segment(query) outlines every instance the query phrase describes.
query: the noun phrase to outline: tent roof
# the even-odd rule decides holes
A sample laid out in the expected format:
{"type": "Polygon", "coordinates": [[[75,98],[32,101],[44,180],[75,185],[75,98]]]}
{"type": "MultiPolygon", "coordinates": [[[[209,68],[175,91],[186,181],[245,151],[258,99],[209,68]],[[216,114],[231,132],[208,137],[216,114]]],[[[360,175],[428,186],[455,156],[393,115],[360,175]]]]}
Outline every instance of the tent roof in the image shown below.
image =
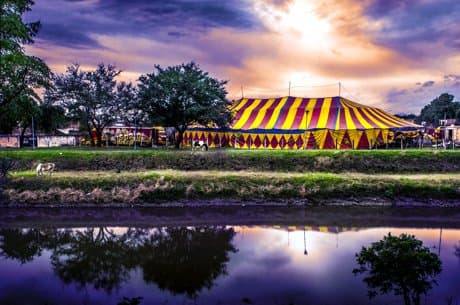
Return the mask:
{"type": "Polygon", "coordinates": [[[380,129],[403,130],[412,130],[421,128],[421,126],[412,123],[399,118],[384,111],[378,108],[371,107],[356,103],[342,97],[311,98],[293,97],[285,97],[265,99],[245,98],[236,101],[232,107],[234,119],[231,128],[238,130],[254,130],[264,131],[273,130],[281,131],[329,129],[336,130],[346,129],[351,130],[380,129]]]}

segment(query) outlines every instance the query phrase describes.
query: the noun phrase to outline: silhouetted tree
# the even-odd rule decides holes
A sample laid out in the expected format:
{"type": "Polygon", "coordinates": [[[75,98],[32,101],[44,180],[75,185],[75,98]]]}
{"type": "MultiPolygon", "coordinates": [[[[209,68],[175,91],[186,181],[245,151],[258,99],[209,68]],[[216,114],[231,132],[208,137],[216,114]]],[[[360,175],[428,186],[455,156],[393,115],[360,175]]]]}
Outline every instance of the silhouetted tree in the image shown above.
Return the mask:
{"type": "Polygon", "coordinates": [[[446,118],[449,119],[455,119],[460,120],[460,102],[454,102],[454,96],[447,93],[443,93],[438,97],[431,101],[428,105],[424,106],[417,121],[420,122],[424,121],[433,124],[437,126],[439,124],[439,120],[446,118]]]}
{"type": "Polygon", "coordinates": [[[402,234],[398,237],[392,236],[390,232],[383,240],[373,243],[369,248],[363,247],[360,252],[356,254],[356,260],[360,267],[353,270],[354,275],[363,273],[367,275],[363,280],[370,289],[368,293],[370,298],[376,296],[378,292],[383,294],[392,292],[396,295],[403,295],[405,305],[420,305],[420,295],[425,294],[431,289],[433,284],[438,284],[434,278],[441,272],[441,262],[437,255],[430,252],[429,248],[423,246],[423,243],[412,235],[402,234]]]}
{"type": "Polygon", "coordinates": [[[226,265],[229,259],[229,253],[237,251],[231,242],[235,234],[234,230],[220,227],[188,228],[182,227],[161,230],[153,234],[144,243],[137,253],[144,276],[144,281],[156,283],[160,289],[166,289],[174,294],[185,294],[190,297],[195,297],[198,292],[205,288],[211,288],[215,279],[220,275],[226,274],[226,265]]]}
{"type": "Polygon", "coordinates": [[[225,127],[231,121],[230,111],[228,107],[230,103],[226,98],[226,91],[225,86],[227,82],[218,80],[209,76],[208,73],[201,70],[197,64],[193,62],[185,64],[164,68],[157,65],[155,67],[156,71],[150,74],[142,75],[139,79],[139,104],[138,108],[146,112],[152,121],[162,124],[163,126],[174,127],[178,133],[178,137],[175,144],[178,149],[183,139],[183,135],[189,125],[196,123],[206,126],[212,124],[214,124],[220,127],[225,127]]]}
{"type": "Polygon", "coordinates": [[[76,231],[72,233],[70,238],[67,243],[61,243],[53,252],[51,256],[51,261],[54,271],[64,283],[68,284],[74,282],[81,287],[91,284],[97,289],[103,289],[108,292],[119,288],[120,284],[126,281],[129,277],[129,270],[134,267],[133,263],[130,259],[132,256],[129,245],[126,241],[127,236],[125,234],[117,235],[102,227],[97,229],[87,229],[84,231],[76,231]]]}

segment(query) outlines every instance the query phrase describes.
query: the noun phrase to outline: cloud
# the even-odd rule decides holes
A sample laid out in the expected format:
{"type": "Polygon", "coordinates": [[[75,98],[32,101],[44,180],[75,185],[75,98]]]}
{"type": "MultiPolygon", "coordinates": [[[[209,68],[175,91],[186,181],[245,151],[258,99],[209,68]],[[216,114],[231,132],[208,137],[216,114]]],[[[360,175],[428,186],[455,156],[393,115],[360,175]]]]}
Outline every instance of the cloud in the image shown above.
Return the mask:
{"type": "Polygon", "coordinates": [[[123,1],[119,0],[89,1],[76,1],[50,0],[36,3],[32,11],[26,15],[28,20],[35,20],[40,19],[43,25],[43,30],[40,37],[48,43],[70,47],[87,48],[100,46],[91,37],[96,34],[103,35],[111,34],[116,35],[133,35],[137,37],[147,37],[157,40],[164,40],[179,39],[185,36],[199,36],[214,28],[230,28],[247,31],[258,27],[259,23],[253,18],[246,2],[242,0],[219,2],[200,0],[196,1],[180,0],[161,1],[157,0],[141,0],[123,1]]]}
{"type": "Polygon", "coordinates": [[[451,49],[459,51],[460,45],[460,29],[458,16],[460,15],[460,3],[456,0],[426,1],[420,0],[373,0],[367,2],[362,13],[372,20],[381,24],[379,28],[371,30],[375,42],[398,52],[419,62],[421,58],[436,58],[444,56],[451,49]]]}
{"type": "Polygon", "coordinates": [[[66,66],[76,61],[89,68],[101,62],[116,64],[121,69],[124,80],[135,81],[140,74],[151,72],[155,63],[166,66],[194,60],[214,77],[229,80],[227,89],[231,98],[240,96],[242,84],[246,96],[269,96],[286,95],[289,81],[294,88],[293,94],[305,96],[336,95],[339,80],[350,92],[354,100],[392,111],[414,112],[431,98],[443,92],[460,93],[460,58],[457,46],[460,42],[460,27],[457,18],[460,14],[460,2],[452,0],[390,0],[386,1],[322,0],[314,1],[292,0],[245,0],[223,1],[192,0],[150,1],[92,0],[82,1],[48,0],[36,2],[27,18],[31,21],[41,19],[43,26],[36,43],[27,47],[27,51],[44,59],[56,72],[63,72],[66,66]],[[330,87],[319,87],[313,90],[313,85],[331,84],[330,87]]]}
{"type": "Polygon", "coordinates": [[[102,45],[89,34],[83,31],[73,28],[69,28],[60,24],[44,23],[40,32],[38,39],[45,41],[52,42],[62,46],[73,48],[83,49],[94,48],[102,48],[102,45]]]}

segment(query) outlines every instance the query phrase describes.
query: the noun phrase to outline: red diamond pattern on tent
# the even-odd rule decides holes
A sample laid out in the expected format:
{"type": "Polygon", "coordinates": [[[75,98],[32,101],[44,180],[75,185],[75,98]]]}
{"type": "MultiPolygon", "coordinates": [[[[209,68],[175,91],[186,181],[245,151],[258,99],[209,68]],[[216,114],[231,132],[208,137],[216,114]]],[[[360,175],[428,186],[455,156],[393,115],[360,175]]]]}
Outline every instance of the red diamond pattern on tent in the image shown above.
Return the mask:
{"type": "Polygon", "coordinates": [[[314,133],[310,133],[309,137],[308,138],[307,145],[307,149],[316,149],[317,147],[316,140],[313,134],[314,133]]]}
{"type": "Polygon", "coordinates": [[[240,135],[237,140],[237,143],[240,147],[244,146],[245,142],[244,137],[243,135],[240,135]]]}
{"type": "Polygon", "coordinates": [[[206,139],[205,140],[205,135],[202,131],[200,138],[198,139],[201,141],[205,141],[206,139]]]}
{"type": "Polygon", "coordinates": [[[247,143],[248,148],[252,148],[251,147],[253,144],[253,140],[251,136],[249,135],[246,140],[246,145],[247,143]]]}
{"type": "Polygon", "coordinates": [[[234,134],[232,134],[230,138],[230,143],[229,143],[231,147],[236,147],[235,142],[236,142],[236,138],[234,134]]]}
{"type": "Polygon", "coordinates": [[[260,147],[262,143],[259,136],[257,134],[254,140],[254,145],[257,149],[258,148],[260,147]]]}
{"type": "Polygon", "coordinates": [[[209,133],[208,136],[207,141],[208,145],[210,145],[214,142],[213,141],[212,133],[209,133]]]}
{"type": "Polygon", "coordinates": [[[272,141],[271,139],[270,145],[272,148],[276,148],[278,144],[278,142],[276,138],[276,136],[272,136],[272,141]]]}
{"type": "Polygon", "coordinates": [[[362,132],[362,134],[358,143],[358,144],[357,148],[362,149],[369,148],[369,142],[367,136],[365,132],[362,132]]]}
{"type": "Polygon", "coordinates": [[[284,136],[285,135],[281,136],[279,143],[281,148],[283,149],[286,145],[287,143],[286,144],[286,140],[284,136]]]}
{"type": "Polygon", "coordinates": [[[213,140],[215,146],[219,146],[221,144],[220,141],[220,137],[218,133],[217,132],[214,138],[214,142],[213,140]]]}
{"type": "Polygon", "coordinates": [[[222,147],[224,147],[228,145],[229,145],[228,137],[226,135],[222,135],[221,137],[221,141],[222,147]]]}
{"type": "Polygon", "coordinates": [[[352,146],[352,142],[349,136],[348,132],[345,132],[344,136],[340,144],[340,149],[349,149],[353,148],[352,146]]]}
{"type": "Polygon", "coordinates": [[[323,145],[323,149],[333,149],[335,148],[335,144],[333,139],[329,131],[327,131],[326,138],[323,145]]]}
{"type": "Polygon", "coordinates": [[[303,135],[299,135],[297,138],[296,143],[296,145],[298,149],[302,148],[304,143],[303,139],[303,135]]]}
{"type": "Polygon", "coordinates": [[[287,142],[289,149],[293,149],[294,145],[295,145],[295,141],[292,135],[291,135],[288,140],[287,142]]]}
{"type": "Polygon", "coordinates": [[[268,148],[270,145],[270,141],[267,135],[266,136],[265,134],[264,139],[262,144],[264,148],[268,148]]]}

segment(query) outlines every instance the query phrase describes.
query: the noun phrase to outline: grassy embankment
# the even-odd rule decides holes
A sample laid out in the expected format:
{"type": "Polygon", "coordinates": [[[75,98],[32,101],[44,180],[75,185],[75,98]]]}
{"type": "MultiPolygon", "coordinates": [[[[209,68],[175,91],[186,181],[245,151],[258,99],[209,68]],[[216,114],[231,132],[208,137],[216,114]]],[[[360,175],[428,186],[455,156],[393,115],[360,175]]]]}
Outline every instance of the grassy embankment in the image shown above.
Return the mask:
{"type": "Polygon", "coordinates": [[[368,204],[372,205],[395,204],[399,202],[432,204],[441,203],[459,204],[460,194],[460,151],[399,150],[377,151],[270,151],[226,150],[192,154],[188,151],[145,150],[135,151],[124,151],[52,149],[29,151],[0,151],[0,158],[9,158],[15,160],[15,170],[10,181],[4,191],[4,199],[10,203],[49,204],[72,203],[120,203],[141,204],[204,200],[231,200],[242,201],[314,204],[368,204]],[[51,177],[36,177],[32,169],[37,162],[56,162],[58,171],[51,177]]]}

